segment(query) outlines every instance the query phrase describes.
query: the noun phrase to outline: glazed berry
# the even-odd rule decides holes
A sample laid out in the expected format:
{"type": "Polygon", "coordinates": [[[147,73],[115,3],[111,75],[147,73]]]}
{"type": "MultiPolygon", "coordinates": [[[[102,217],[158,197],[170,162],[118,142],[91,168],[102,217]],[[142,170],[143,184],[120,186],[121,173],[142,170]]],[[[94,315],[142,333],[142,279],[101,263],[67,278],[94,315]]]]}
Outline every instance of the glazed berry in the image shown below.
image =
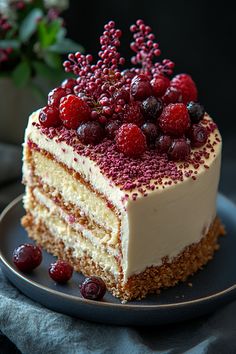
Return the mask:
{"type": "Polygon", "coordinates": [[[128,91],[129,90],[123,89],[116,91],[113,96],[115,99],[117,101],[121,99],[125,101],[125,102],[129,102],[130,98],[130,95],[128,91]]]}
{"type": "Polygon", "coordinates": [[[155,119],[160,116],[161,113],[163,108],[163,103],[161,99],[158,99],[153,96],[150,96],[141,103],[141,111],[145,118],[148,119],[155,119]]]}
{"type": "Polygon", "coordinates": [[[85,278],[84,282],[81,284],[80,289],[81,294],[84,298],[92,300],[101,300],[104,296],[106,292],[106,286],[104,282],[101,278],[94,276],[86,278],[85,278]]]}
{"type": "Polygon", "coordinates": [[[191,149],[190,146],[190,142],[184,138],[178,138],[180,139],[175,139],[172,143],[168,151],[168,155],[171,160],[178,161],[183,161],[187,159],[189,157],[191,149]]]}
{"type": "Polygon", "coordinates": [[[40,110],[39,116],[39,120],[40,124],[44,127],[57,127],[61,125],[62,123],[59,116],[59,112],[57,108],[56,107],[46,106],[40,110]]]}
{"type": "Polygon", "coordinates": [[[133,157],[137,157],[139,156],[146,150],[147,146],[146,142],[146,138],[142,131],[137,125],[130,123],[128,124],[123,124],[119,129],[116,135],[116,143],[118,150],[128,156],[133,157]]]}
{"type": "Polygon", "coordinates": [[[171,103],[177,103],[182,102],[182,92],[178,89],[174,87],[168,87],[163,97],[162,98],[163,102],[167,105],[171,103]]]}
{"type": "Polygon", "coordinates": [[[132,80],[131,82],[130,91],[131,96],[136,100],[143,100],[149,96],[153,95],[152,94],[152,87],[148,79],[145,75],[136,75],[132,80]]]}
{"type": "Polygon", "coordinates": [[[62,121],[64,126],[70,129],[77,129],[80,124],[89,120],[90,118],[91,110],[87,103],[81,98],[71,94],[61,99],[60,106],[59,105],[60,118],[62,121]]]}
{"type": "Polygon", "coordinates": [[[58,108],[60,103],[61,98],[66,96],[68,94],[68,90],[66,90],[60,87],[54,89],[49,93],[48,98],[48,104],[49,106],[53,106],[58,108]]]}
{"type": "Polygon", "coordinates": [[[164,133],[172,135],[179,136],[183,135],[188,129],[190,126],[190,120],[188,112],[186,106],[182,103],[177,103],[173,104],[170,104],[164,108],[162,113],[158,120],[159,126],[164,133]]]}
{"type": "Polygon", "coordinates": [[[103,140],[105,133],[104,129],[99,122],[95,121],[89,121],[91,122],[86,122],[81,124],[77,130],[77,134],[79,139],[82,143],[86,145],[89,144],[95,145],[99,143],[103,140]]]}
{"type": "Polygon", "coordinates": [[[167,153],[172,143],[172,138],[168,135],[160,135],[157,139],[155,145],[158,151],[158,152],[163,153],[167,153]]]}
{"type": "Polygon", "coordinates": [[[164,75],[160,75],[155,78],[152,79],[151,84],[153,89],[153,93],[156,97],[160,97],[164,95],[166,91],[170,84],[170,80],[166,77],[164,75]]]}
{"type": "Polygon", "coordinates": [[[70,89],[72,91],[74,87],[75,87],[77,83],[76,79],[70,78],[68,79],[66,79],[62,82],[61,87],[65,89],[70,89]]]}
{"type": "Polygon", "coordinates": [[[193,124],[189,130],[188,132],[188,136],[191,142],[191,146],[194,147],[198,148],[204,145],[207,141],[208,137],[208,133],[205,127],[200,124],[193,124]]]}
{"type": "Polygon", "coordinates": [[[182,93],[182,102],[186,104],[191,101],[196,101],[197,99],[198,94],[196,86],[190,75],[184,74],[180,74],[176,76],[171,80],[171,86],[176,88],[180,90],[182,93]]]}
{"type": "Polygon", "coordinates": [[[42,252],[40,248],[39,247],[32,244],[23,244],[16,248],[13,253],[13,261],[17,268],[22,271],[25,272],[29,272],[31,271],[40,265],[42,261],[42,252]]]}
{"type": "Polygon", "coordinates": [[[113,139],[114,139],[119,128],[121,124],[119,120],[113,120],[115,121],[110,121],[105,127],[106,135],[107,133],[108,138],[113,139]]]}
{"type": "Polygon", "coordinates": [[[123,121],[126,123],[133,123],[139,126],[141,126],[144,122],[144,118],[141,112],[140,105],[140,103],[135,101],[131,103],[127,105],[126,104],[126,108],[123,114],[123,121]]]}
{"type": "Polygon", "coordinates": [[[204,117],[205,111],[204,107],[200,104],[192,101],[187,104],[187,108],[189,113],[190,118],[193,123],[199,123],[202,118],[204,117]]]}
{"type": "Polygon", "coordinates": [[[145,134],[147,142],[150,144],[154,143],[157,137],[158,133],[158,129],[155,123],[147,122],[143,124],[141,128],[143,133],[145,134]]]}
{"type": "Polygon", "coordinates": [[[51,264],[48,271],[51,278],[58,283],[65,283],[71,279],[73,272],[73,268],[68,262],[61,260],[59,260],[54,263],[51,264]]]}

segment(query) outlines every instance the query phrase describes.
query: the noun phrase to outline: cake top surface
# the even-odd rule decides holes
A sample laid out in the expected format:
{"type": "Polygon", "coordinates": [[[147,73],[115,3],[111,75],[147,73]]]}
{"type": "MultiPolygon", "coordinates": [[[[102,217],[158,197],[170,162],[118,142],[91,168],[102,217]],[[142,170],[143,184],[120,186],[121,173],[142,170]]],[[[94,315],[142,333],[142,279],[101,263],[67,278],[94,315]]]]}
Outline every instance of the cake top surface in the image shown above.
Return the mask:
{"type": "Polygon", "coordinates": [[[49,93],[47,106],[40,110],[37,121],[33,123],[46,138],[58,143],[64,142],[73,147],[74,152],[88,157],[98,165],[102,173],[123,190],[128,192],[135,191],[132,195],[134,199],[139,192],[145,196],[148,190],[162,188],[187,178],[195,179],[202,167],[208,168],[208,159],[215,156],[215,146],[220,143],[220,136],[217,127],[210,117],[206,114],[203,106],[197,102],[198,94],[196,85],[190,76],[186,74],[180,74],[173,77],[174,63],[168,59],[157,61],[161,53],[150,27],[144,24],[143,20],[138,20],[130,28],[133,35],[133,41],[130,46],[135,55],[131,58],[132,67],[126,70],[122,68],[125,62],[118,50],[122,33],[112,20],[104,26],[104,31],[100,39],[101,49],[98,54],[99,60],[93,64],[92,56],[79,53],[70,54],[64,64],[65,70],[73,73],[74,77],[66,80],[59,86],[49,93]]]}

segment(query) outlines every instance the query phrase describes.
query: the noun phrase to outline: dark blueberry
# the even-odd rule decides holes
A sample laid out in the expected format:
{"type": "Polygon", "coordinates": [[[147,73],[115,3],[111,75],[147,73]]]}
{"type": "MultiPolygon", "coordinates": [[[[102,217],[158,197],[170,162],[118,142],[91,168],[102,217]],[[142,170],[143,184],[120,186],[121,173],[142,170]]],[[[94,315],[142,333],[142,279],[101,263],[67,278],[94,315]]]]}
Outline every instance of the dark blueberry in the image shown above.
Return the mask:
{"type": "Polygon", "coordinates": [[[113,120],[115,121],[111,121],[105,126],[105,130],[106,132],[108,137],[111,139],[115,138],[117,132],[120,126],[121,126],[121,122],[118,120],[113,120]]]}
{"type": "Polygon", "coordinates": [[[193,147],[197,147],[198,148],[204,145],[207,141],[208,137],[208,133],[205,127],[204,127],[200,124],[193,124],[189,130],[188,132],[188,136],[191,142],[191,146],[193,147]]]}
{"type": "Polygon", "coordinates": [[[190,146],[190,142],[184,138],[178,138],[180,139],[175,139],[172,143],[168,151],[168,155],[171,160],[178,161],[183,161],[187,159],[189,157],[191,149],[190,146]]]}
{"type": "Polygon", "coordinates": [[[78,137],[80,141],[84,144],[90,144],[95,145],[99,143],[103,140],[105,133],[104,129],[99,122],[95,121],[89,121],[91,122],[87,122],[83,123],[78,127],[77,132],[78,137]]]}
{"type": "Polygon", "coordinates": [[[29,272],[39,266],[42,260],[42,252],[40,248],[39,247],[32,244],[23,244],[16,248],[13,252],[13,261],[15,265],[16,265],[18,269],[24,272],[29,272]]]}
{"type": "Polygon", "coordinates": [[[104,282],[101,278],[95,276],[91,276],[93,277],[86,278],[82,284],[81,283],[80,290],[81,294],[84,298],[92,300],[100,300],[104,297],[106,290],[106,286],[104,282]]]}
{"type": "Polygon", "coordinates": [[[73,271],[73,267],[67,262],[62,260],[58,260],[57,262],[51,264],[48,271],[51,278],[58,283],[65,283],[72,277],[73,271]]]}
{"type": "Polygon", "coordinates": [[[194,123],[199,123],[202,118],[204,117],[205,111],[204,106],[196,102],[190,101],[187,105],[188,112],[191,120],[194,123]]]}
{"type": "Polygon", "coordinates": [[[141,111],[145,118],[150,119],[154,119],[159,117],[162,111],[163,107],[163,103],[161,99],[158,99],[153,96],[150,96],[142,102],[141,107],[141,111]]]}
{"type": "Polygon", "coordinates": [[[147,122],[143,124],[141,128],[146,137],[148,143],[150,144],[154,143],[157,137],[158,133],[158,129],[156,125],[155,124],[150,122],[147,122]]]}
{"type": "Polygon", "coordinates": [[[155,144],[157,149],[160,153],[167,153],[172,143],[172,138],[168,135],[160,135],[157,139],[155,144]]]}

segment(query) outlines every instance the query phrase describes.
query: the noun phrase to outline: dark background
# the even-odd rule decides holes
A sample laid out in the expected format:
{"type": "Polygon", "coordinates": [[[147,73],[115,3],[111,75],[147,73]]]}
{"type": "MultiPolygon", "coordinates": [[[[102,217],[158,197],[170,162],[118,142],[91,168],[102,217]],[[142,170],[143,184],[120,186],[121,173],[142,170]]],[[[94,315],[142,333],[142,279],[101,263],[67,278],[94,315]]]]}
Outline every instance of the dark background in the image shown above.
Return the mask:
{"type": "Polygon", "coordinates": [[[71,7],[64,15],[70,36],[84,46],[87,52],[96,55],[99,49],[99,37],[103,30],[103,25],[111,19],[115,20],[118,26],[123,32],[121,52],[126,58],[130,57],[129,43],[131,38],[129,27],[136,19],[141,18],[151,26],[158,39],[162,53],[162,58],[169,58],[176,63],[175,74],[185,72],[191,74],[197,85],[199,92],[199,100],[205,105],[206,109],[218,124],[223,136],[236,132],[235,113],[236,97],[236,91],[235,87],[236,79],[235,45],[236,33],[234,2],[224,1],[173,1],[155,1],[147,0],[139,1],[135,0],[117,1],[102,0],[96,1],[85,1],[71,0],[71,7]]]}

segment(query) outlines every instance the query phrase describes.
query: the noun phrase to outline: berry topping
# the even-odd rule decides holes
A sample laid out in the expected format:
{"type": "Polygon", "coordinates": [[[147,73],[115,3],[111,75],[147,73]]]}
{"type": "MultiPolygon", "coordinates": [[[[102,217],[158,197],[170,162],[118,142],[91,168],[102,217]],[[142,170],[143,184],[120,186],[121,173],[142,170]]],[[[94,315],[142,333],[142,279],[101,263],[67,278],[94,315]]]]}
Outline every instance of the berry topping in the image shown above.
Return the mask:
{"type": "Polygon", "coordinates": [[[156,145],[157,150],[161,153],[167,153],[172,143],[172,138],[168,135],[160,135],[156,141],[155,145],[156,145]]]}
{"type": "Polygon", "coordinates": [[[141,155],[146,149],[147,145],[146,142],[146,138],[142,131],[137,125],[130,123],[128,124],[123,124],[119,129],[116,136],[116,143],[118,150],[128,156],[133,157],[137,157],[141,155]]]}
{"type": "Polygon", "coordinates": [[[104,296],[106,292],[106,286],[104,282],[101,278],[94,276],[86,278],[85,278],[84,282],[81,284],[80,289],[81,294],[84,298],[92,300],[101,300],[104,296]]]}
{"type": "Polygon", "coordinates": [[[140,107],[140,103],[135,101],[126,106],[126,109],[123,116],[123,121],[126,123],[133,123],[139,126],[143,124],[144,120],[144,119],[141,113],[140,107]]]}
{"type": "Polygon", "coordinates": [[[197,99],[198,94],[196,86],[190,75],[184,74],[180,74],[176,76],[171,80],[171,86],[176,88],[180,90],[182,93],[182,100],[185,104],[189,102],[190,101],[196,101],[197,99]]]}
{"type": "Polygon", "coordinates": [[[202,118],[204,117],[205,111],[204,107],[200,104],[192,101],[187,104],[187,107],[188,111],[191,121],[194,123],[199,123],[202,118]]]}
{"type": "Polygon", "coordinates": [[[65,96],[69,93],[68,90],[66,90],[60,87],[54,89],[49,93],[48,98],[48,104],[49,106],[53,106],[58,108],[60,103],[61,98],[65,96]]]}
{"type": "Polygon", "coordinates": [[[51,264],[48,271],[51,278],[58,283],[65,283],[71,279],[73,272],[73,268],[68,262],[61,260],[59,260],[54,263],[51,264]]]}
{"type": "Polygon", "coordinates": [[[145,118],[150,119],[155,119],[160,116],[161,113],[163,108],[163,103],[161,99],[157,99],[153,96],[151,96],[142,102],[141,107],[141,111],[145,118]]]}
{"type": "Polygon", "coordinates": [[[108,138],[113,139],[114,139],[119,128],[121,124],[119,120],[113,120],[115,121],[111,121],[105,126],[105,130],[107,134],[108,138]]]}
{"type": "Polygon", "coordinates": [[[193,124],[189,130],[188,132],[188,136],[191,142],[191,146],[194,147],[198,148],[204,145],[207,141],[208,137],[208,133],[205,127],[200,124],[193,124]]]}
{"type": "Polygon", "coordinates": [[[39,247],[32,244],[23,244],[16,248],[13,253],[13,261],[17,268],[22,271],[25,272],[29,272],[39,266],[42,260],[42,252],[40,248],[39,247]]]}
{"type": "Polygon", "coordinates": [[[131,82],[130,91],[132,97],[136,100],[143,100],[149,96],[153,95],[152,94],[152,87],[148,79],[145,75],[136,75],[132,80],[131,82]]]}
{"type": "Polygon", "coordinates": [[[89,121],[91,122],[86,122],[81,124],[77,130],[77,134],[80,141],[84,144],[90,144],[95,145],[102,141],[103,138],[105,134],[104,129],[99,122],[95,121],[89,121]]]}
{"type": "Polygon", "coordinates": [[[170,104],[164,108],[162,113],[158,120],[159,125],[162,131],[166,134],[174,135],[176,136],[180,136],[184,134],[188,129],[190,126],[190,120],[188,112],[186,106],[182,103],[177,103],[173,104],[170,104]]]}
{"type": "Polygon", "coordinates": [[[70,129],[77,129],[79,125],[83,122],[88,121],[90,118],[91,111],[90,108],[86,102],[81,98],[71,94],[61,99],[61,102],[59,107],[60,117],[63,123],[63,125],[70,129]]]}
{"type": "Polygon", "coordinates": [[[187,159],[189,157],[190,153],[190,142],[184,138],[178,138],[180,139],[175,139],[172,143],[168,151],[168,155],[172,160],[177,161],[183,161],[187,159]]]}
{"type": "Polygon", "coordinates": [[[57,127],[61,125],[62,123],[59,116],[59,112],[57,108],[56,107],[46,106],[40,110],[39,116],[39,120],[40,124],[44,127],[57,127]]]}
{"type": "Polygon", "coordinates": [[[62,83],[61,86],[62,88],[67,89],[74,90],[72,89],[76,86],[77,82],[76,79],[70,78],[69,79],[65,79],[62,83]]]}
{"type": "Polygon", "coordinates": [[[175,103],[182,102],[182,92],[178,89],[174,87],[169,87],[166,91],[163,97],[162,98],[165,104],[167,105],[171,103],[175,103]]]}
{"type": "Polygon", "coordinates": [[[143,124],[141,128],[143,133],[145,134],[147,142],[150,144],[154,143],[157,137],[158,133],[158,129],[156,125],[156,124],[149,122],[145,122],[147,123],[143,124]]]}
{"type": "Polygon", "coordinates": [[[164,95],[166,91],[170,84],[170,80],[166,77],[162,75],[160,75],[151,80],[151,84],[153,89],[153,93],[156,97],[160,97],[164,95]]]}

